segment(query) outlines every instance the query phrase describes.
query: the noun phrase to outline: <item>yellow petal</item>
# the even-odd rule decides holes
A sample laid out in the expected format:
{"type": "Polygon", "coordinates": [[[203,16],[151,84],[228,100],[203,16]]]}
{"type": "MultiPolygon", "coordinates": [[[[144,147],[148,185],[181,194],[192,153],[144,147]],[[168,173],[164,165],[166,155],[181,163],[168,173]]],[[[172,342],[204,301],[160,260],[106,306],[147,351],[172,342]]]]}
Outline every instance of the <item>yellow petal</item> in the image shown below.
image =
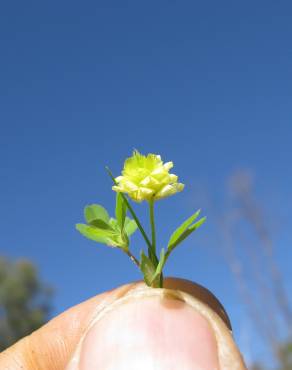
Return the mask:
{"type": "Polygon", "coordinates": [[[173,166],[173,162],[169,161],[171,162],[167,162],[162,166],[166,169],[165,170],[169,171],[173,166]]]}
{"type": "Polygon", "coordinates": [[[119,176],[115,178],[115,180],[118,184],[123,178],[123,176],[119,176]]]}
{"type": "Polygon", "coordinates": [[[178,176],[173,174],[169,174],[169,179],[171,183],[176,183],[178,179],[178,176]]]}
{"type": "Polygon", "coordinates": [[[141,185],[144,187],[151,187],[149,188],[153,189],[157,188],[160,184],[158,180],[151,176],[147,176],[144,180],[140,182],[140,186],[141,185]]]}
{"type": "Polygon", "coordinates": [[[156,199],[161,199],[168,196],[173,195],[176,191],[173,186],[168,184],[169,185],[165,185],[160,191],[156,193],[155,198],[156,199]]]}
{"type": "Polygon", "coordinates": [[[123,187],[126,192],[136,191],[138,188],[138,186],[131,181],[127,180],[126,180],[121,183],[122,189],[123,187]]]}

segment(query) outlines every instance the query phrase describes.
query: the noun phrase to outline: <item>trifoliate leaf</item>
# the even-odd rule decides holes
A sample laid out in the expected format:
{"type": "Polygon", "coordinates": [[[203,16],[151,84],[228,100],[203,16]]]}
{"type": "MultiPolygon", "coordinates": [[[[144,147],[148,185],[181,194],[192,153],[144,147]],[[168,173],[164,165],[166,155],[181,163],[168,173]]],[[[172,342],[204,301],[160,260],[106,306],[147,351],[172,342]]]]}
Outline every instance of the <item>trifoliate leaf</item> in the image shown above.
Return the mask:
{"type": "Polygon", "coordinates": [[[118,247],[127,251],[129,242],[126,236],[125,236],[120,233],[115,233],[111,238],[108,245],[115,246],[113,247],[118,247]]]}
{"type": "Polygon", "coordinates": [[[124,227],[125,233],[126,231],[127,236],[131,236],[136,230],[137,229],[137,225],[135,221],[130,219],[131,218],[126,217],[124,227]]]}
{"type": "Polygon", "coordinates": [[[116,206],[115,213],[118,224],[121,230],[123,230],[126,217],[127,206],[121,194],[122,193],[117,193],[116,198],[116,206]]]}
{"type": "Polygon", "coordinates": [[[110,230],[101,229],[96,227],[83,224],[77,224],[76,229],[84,236],[92,240],[112,247],[116,247],[124,249],[128,249],[128,244],[129,242],[127,236],[120,233],[120,231],[110,230]]]}
{"type": "Polygon", "coordinates": [[[169,241],[168,244],[168,248],[172,248],[172,247],[183,233],[193,222],[199,215],[200,214],[200,210],[199,210],[196,212],[180,225],[174,232],[171,236],[169,241]]]}

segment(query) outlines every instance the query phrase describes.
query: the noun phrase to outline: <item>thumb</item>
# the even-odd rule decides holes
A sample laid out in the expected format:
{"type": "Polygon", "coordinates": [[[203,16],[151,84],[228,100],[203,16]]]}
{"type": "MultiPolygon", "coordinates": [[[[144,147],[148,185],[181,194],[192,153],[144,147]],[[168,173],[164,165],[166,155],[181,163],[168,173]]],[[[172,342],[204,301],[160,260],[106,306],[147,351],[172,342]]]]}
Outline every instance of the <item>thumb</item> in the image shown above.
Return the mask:
{"type": "Polygon", "coordinates": [[[183,280],[167,279],[165,285],[167,289],[151,289],[142,284],[133,284],[102,295],[73,308],[57,318],[29,337],[21,341],[0,357],[0,368],[9,369],[90,370],[99,369],[108,370],[181,369],[186,370],[190,369],[206,370],[245,369],[242,360],[226,325],[228,319],[222,307],[212,294],[199,286],[183,280]],[[193,294],[200,299],[193,298],[193,294]]]}

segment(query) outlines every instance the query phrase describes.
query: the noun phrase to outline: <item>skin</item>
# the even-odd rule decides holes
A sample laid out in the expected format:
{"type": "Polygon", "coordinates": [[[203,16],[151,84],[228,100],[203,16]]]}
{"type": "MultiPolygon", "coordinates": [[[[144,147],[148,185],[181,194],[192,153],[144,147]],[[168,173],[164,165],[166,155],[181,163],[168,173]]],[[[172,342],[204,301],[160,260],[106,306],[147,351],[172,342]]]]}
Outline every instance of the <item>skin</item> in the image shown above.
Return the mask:
{"type": "MultiPolygon", "coordinates": [[[[114,350],[122,370],[125,352],[120,352],[119,338],[117,334],[116,343],[107,342],[107,337],[112,338],[109,334],[114,322],[116,327],[127,325],[125,329],[118,330],[117,333],[123,333],[128,330],[131,337],[131,330],[137,326],[141,327],[138,332],[154,334],[150,339],[145,334],[135,342],[128,345],[132,361],[141,360],[137,345],[138,340],[145,341],[148,353],[141,355],[143,360],[152,357],[154,350],[156,363],[159,369],[170,368],[165,359],[165,353],[172,352],[166,349],[168,345],[180,352],[185,351],[191,365],[187,364],[177,368],[186,369],[208,369],[207,362],[214,364],[211,368],[225,370],[219,364],[216,341],[208,322],[185,303],[167,299],[162,301],[155,298],[150,298],[141,305],[140,311],[144,319],[142,323],[140,317],[136,319],[137,306],[141,300],[128,302],[118,306],[97,323],[93,324],[96,317],[101,310],[114,304],[130,293],[144,286],[142,282],[129,284],[98,295],[78,305],[71,308],[55,318],[38,330],[18,342],[0,354],[0,369],[7,370],[74,370],[80,367],[71,364],[73,357],[80,357],[81,370],[90,368],[88,362],[92,355],[91,345],[94,340],[95,352],[101,351],[98,360],[92,360],[92,368],[111,369],[118,369],[117,364],[113,367],[107,366],[112,358],[106,355],[114,350]],[[177,313],[182,309],[185,316],[183,321],[177,313]],[[157,320],[157,316],[150,312],[158,312],[162,320],[157,320]],[[78,351],[81,342],[86,350],[78,351]],[[202,339],[198,339],[191,333],[196,333],[202,339]],[[183,339],[183,343],[179,338],[180,334],[183,339]],[[161,332],[165,335],[164,340],[161,332]],[[157,329],[157,325],[162,327],[157,329]],[[167,333],[171,329],[171,333],[167,333]],[[198,366],[194,366],[196,362],[198,366]]],[[[165,288],[183,291],[195,297],[214,312],[220,323],[229,333],[230,323],[228,317],[219,301],[205,288],[186,280],[170,278],[165,280],[165,288]]],[[[239,352],[233,342],[229,344],[232,352],[239,352]]],[[[236,368],[245,369],[243,364],[236,368]]]]}

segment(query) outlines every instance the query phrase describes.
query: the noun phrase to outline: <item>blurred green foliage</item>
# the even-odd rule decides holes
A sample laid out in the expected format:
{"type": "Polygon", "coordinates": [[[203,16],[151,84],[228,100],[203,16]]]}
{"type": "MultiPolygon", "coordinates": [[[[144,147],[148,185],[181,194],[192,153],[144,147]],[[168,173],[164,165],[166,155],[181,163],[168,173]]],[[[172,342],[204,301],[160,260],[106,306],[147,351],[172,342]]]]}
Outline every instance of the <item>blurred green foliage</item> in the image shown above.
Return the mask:
{"type": "MultiPolygon", "coordinates": [[[[278,366],[274,369],[277,370],[292,370],[292,341],[287,341],[279,346],[278,352],[276,357],[277,357],[278,366]]],[[[257,363],[252,366],[251,370],[268,370],[268,368],[263,365],[259,363],[257,363]]]]}
{"type": "Polygon", "coordinates": [[[19,339],[29,334],[40,327],[48,320],[51,307],[50,303],[52,295],[52,289],[48,286],[41,282],[36,267],[32,262],[25,260],[11,261],[0,256],[0,352],[11,345],[19,339]]]}
{"type": "Polygon", "coordinates": [[[292,370],[292,340],[291,340],[279,347],[279,354],[278,354],[281,364],[281,368],[280,366],[279,370],[292,370]]]}

